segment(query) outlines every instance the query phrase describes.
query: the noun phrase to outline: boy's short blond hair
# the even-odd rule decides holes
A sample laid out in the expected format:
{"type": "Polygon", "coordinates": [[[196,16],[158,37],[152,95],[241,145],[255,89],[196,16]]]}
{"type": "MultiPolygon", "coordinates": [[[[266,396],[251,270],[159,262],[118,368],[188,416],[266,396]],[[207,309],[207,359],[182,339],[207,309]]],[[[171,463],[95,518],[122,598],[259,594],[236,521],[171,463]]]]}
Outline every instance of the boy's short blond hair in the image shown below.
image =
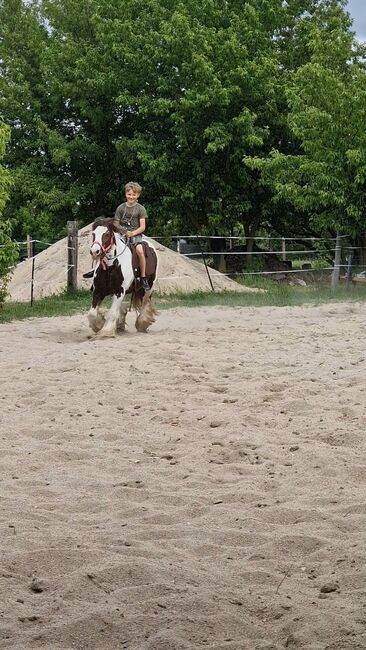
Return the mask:
{"type": "Polygon", "coordinates": [[[131,189],[140,195],[142,191],[142,188],[140,184],[136,182],[128,182],[125,186],[125,192],[126,192],[130,189],[131,189]]]}

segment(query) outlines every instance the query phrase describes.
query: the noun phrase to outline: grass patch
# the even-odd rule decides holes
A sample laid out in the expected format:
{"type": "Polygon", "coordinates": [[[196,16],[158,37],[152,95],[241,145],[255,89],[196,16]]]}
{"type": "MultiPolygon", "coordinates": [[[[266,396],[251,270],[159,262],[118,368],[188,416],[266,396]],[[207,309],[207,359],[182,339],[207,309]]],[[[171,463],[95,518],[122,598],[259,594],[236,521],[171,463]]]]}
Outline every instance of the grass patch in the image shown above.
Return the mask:
{"type": "Polygon", "coordinates": [[[34,301],[32,307],[30,303],[20,302],[9,302],[4,304],[0,309],[0,322],[8,322],[14,320],[21,320],[36,317],[49,317],[63,315],[71,315],[88,309],[91,303],[91,293],[88,291],[79,291],[72,293],[66,292],[56,296],[51,296],[34,301]]]}
{"type": "MultiPolygon", "coordinates": [[[[164,298],[159,298],[155,303],[160,308],[213,306],[217,305],[228,306],[299,306],[309,304],[362,301],[366,301],[366,288],[350,286],[349,289],[342,287],[333,292],[330,288],[301,287],[297,286],[277,285],[265,280],[261,281],[257,280],[250,285],[266,290],[262,292],[240,293],[235,292],[209,293],[196,292],[191,294],[177,294],[164,298]]],[[[250,286],[247,280],[245,285],[250,286]]]]}
{"type": "MultiPolygon", "coordinates": [[[[168,297],[155,296],[154,305],[159,310],[179,307],[226,306],[232,307],[237,306],[293,306],[309,304],[361,301],[366,301],[366,287],[350,285],[348,289],[342,284],[334,292],[328,287],[321,288],[313,286],[302,287],[279,284],[263,278],[257,278],[252,280],[246,279],[244,285],[265,290],[261,292],[240,293],[234,292],[196,292],[189,294],[179,292],[168,297]]],[[[70,315],[87,311],[91,304],[91,291],[80,291],[73,293],[65,293],[35,301],[32,306],[26,303],[14,302],[5,303],[0,310],[0,322],[7,322],[35,317],[49,317],[61,315],[70,315]]],[[[110,304],[105,300],[106,305],[110,304]]]]}

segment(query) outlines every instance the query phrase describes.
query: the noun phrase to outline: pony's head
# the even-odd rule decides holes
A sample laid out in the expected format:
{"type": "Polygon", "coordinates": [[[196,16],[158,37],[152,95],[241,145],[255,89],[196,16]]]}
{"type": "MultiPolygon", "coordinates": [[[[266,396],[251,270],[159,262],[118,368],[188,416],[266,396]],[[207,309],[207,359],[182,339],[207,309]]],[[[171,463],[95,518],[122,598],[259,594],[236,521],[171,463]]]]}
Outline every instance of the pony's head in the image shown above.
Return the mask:
{"type": "Polygon", "coordinates": [[[100,217],[93,223],[92,234],[92,244],[90,248],[90,254],[94,260],[101,259],[112,249],[115,244],[115,228],[114,219],[100,217]]]}

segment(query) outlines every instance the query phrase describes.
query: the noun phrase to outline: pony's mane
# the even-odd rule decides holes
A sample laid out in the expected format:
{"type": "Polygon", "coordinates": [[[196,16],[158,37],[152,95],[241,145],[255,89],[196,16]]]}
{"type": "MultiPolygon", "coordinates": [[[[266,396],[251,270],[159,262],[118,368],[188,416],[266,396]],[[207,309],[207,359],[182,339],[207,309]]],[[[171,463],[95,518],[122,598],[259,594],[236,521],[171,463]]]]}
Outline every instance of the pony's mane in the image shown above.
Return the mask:
{"type": "Polygon", "coordinates": [[[114,223],[114,217],[105,217],[101,216],[96,219],[93,224],[92,228],[93,232],[98,226],[104,226],[108,228],[108,229],[115,230],[114,223]]]}

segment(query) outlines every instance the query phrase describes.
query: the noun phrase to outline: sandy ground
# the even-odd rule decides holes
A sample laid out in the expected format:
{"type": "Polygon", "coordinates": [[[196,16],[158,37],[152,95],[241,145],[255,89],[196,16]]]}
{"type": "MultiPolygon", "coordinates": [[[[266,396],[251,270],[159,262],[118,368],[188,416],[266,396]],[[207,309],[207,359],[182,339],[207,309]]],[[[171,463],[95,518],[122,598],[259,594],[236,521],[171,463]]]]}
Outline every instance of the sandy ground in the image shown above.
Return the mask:
{"type": "Polygon", "coordinates": [[[1,506],[0,647],[6,649],[85,649],[176,650],[204,648],[219,650],[264,650],[290,648],[317,650],[365,649],[366,645],[365,545],[365,304],[298,308],[207,308],[164,311],[146,336],[132,329],[115,340],[89,340],[85,315],[4,324],[0,329],[1,369],[1,506]]]}

